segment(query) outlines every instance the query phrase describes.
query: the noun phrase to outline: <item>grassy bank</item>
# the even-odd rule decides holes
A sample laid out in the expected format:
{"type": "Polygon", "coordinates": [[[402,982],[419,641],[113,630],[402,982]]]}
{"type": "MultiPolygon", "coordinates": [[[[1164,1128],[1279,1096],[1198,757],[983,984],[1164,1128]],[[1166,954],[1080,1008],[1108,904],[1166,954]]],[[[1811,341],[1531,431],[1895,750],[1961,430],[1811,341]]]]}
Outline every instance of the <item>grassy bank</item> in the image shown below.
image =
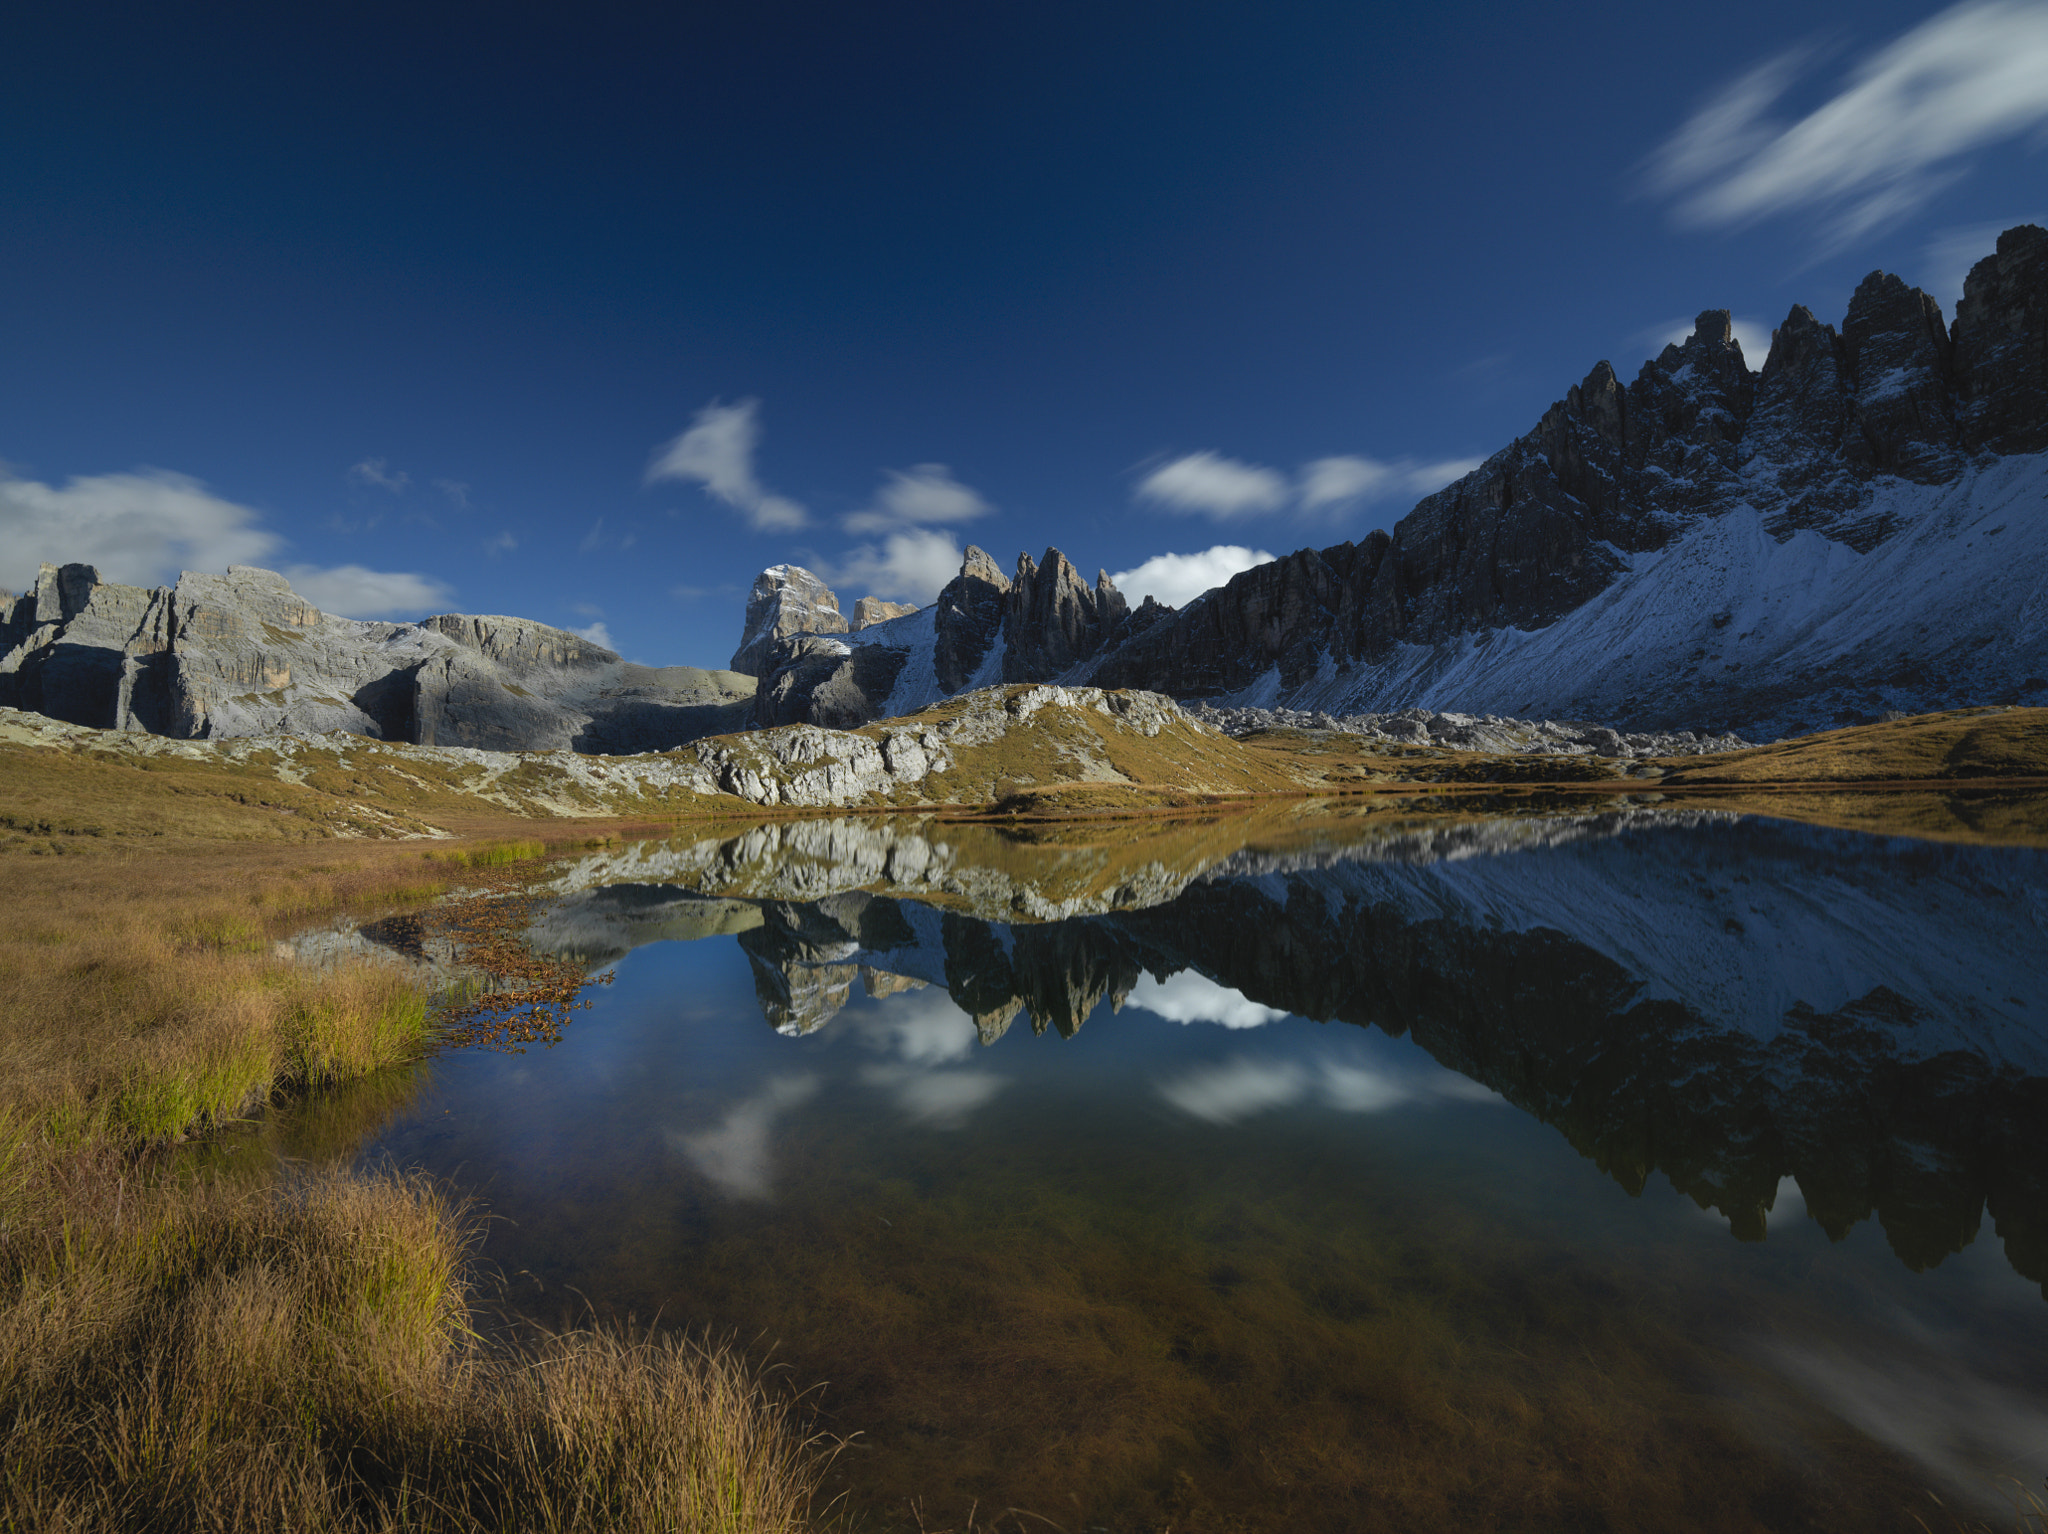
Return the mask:
{"type": "Polygon", "coordinates": [[[792,1530],[803,1526],[819,1453],[792,1430],[789,1403],[771,1395],[736,1355],[674,1339],[586,1333],[534,1337],[521,1347],[489,1349],[468,1329],[468,1225],[444,1195],[421,1182],[392,1177],[310,1175],[270,1189],[152,1183],[136,1165],[111,1156],[59,1152],[17,1119],[0,1126],[0,1527],[24,1530],[792,1530]]]}
{"type": "MultiPolygon", "coordinates": [[[[145,841],[92,837],[83,856],[37,855],[31,842],[0,858],[15,894],[0,910],[0,1347],[0,1524],[6,1530],[424,1529],[775,1530],[801,1527],[816,1456],[792,1429],[789,1409],[734,1355],[672,1339],[580,1332],[491,1349],[469,1329],[468,1218],[442,1191],[400,1177],[328,1174],[240,1187],[167,1178],[160,1147],[286,1094],[316,1093],[419,1055],[430,1041],[427,999],[403,971],[367,962],[306,967],[274,951],[278,938],[324,913],[405,910],[546,851],[537,838],[431,845],[328,840],[311,847],[193,827],[145,841]]],[[[235,812],[202,800],[206,820],[235,812]]]]}

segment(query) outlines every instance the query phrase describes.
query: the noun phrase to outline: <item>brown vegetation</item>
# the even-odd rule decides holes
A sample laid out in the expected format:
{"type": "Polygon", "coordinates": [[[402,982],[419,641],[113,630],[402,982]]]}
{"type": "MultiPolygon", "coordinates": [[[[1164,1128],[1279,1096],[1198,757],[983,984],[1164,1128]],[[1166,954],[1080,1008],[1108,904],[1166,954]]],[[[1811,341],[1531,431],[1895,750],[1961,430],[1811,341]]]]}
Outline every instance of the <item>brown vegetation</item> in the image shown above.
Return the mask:
{"type": "Polygon", "coordinates": [[[583,1332],[537,1338],[518,1348],[491,1349],[469,1329],[464,1271],[469,1232],[445,1196],[414,1179],[313,1175],[263,1190],[151,1183],[132,1162],[60,1153],[16,1118],[0,1126],[0,1523],[11,1530],[400,1530],[781,1531],[803,1527],[821,1450],[792,1431],[791,1403],[771,1395],[731,1351],[674,1339],[583,1332]]]}
{"type": "MultiPolygon", "coordinates": [[[[0,849],[13,892],[0,917],[0,1451],[0,1528],[28,1530],[452,1529],[789,1529],[800,1525],[817,1456],[791,1429],[791,1412],[729,1351],[620,1332],[540,1336],[494,1351],[469,1330],[465,1221],[440,1191],[406,1179],[334,1175],[243,1187],[171,1181],[151,1148],[254,1109],[282,1091],[327,1090],[416,1055],[428,1044],[428,1000],[404,970],[363,963],[311,969],[275,954],[275,940],[327,911],[415,910],[454,883],[509,882],[546,847],[535,839],[444,845],[324,839],[312,848],[249,828],[264,805],[201,791],[158,804],[175,834],[136,835],[119,802],[84,806],[107,825],[69,832],[93,855],[52,857],[28,835],[0,849]]],[[[518,905],[505,889],[470,903],[518,905]]]]}

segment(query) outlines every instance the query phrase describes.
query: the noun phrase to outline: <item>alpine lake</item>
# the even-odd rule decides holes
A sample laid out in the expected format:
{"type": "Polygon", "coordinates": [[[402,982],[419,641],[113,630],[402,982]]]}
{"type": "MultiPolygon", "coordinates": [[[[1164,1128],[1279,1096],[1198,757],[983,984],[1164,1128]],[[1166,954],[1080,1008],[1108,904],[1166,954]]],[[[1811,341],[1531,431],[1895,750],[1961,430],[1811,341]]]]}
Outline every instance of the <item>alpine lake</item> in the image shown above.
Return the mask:
{"type": "MultiPolygon", "coordinates": [[[[605,982],[523,1048],[462,1047],[307,1102],[190,1153],[219,1167],[335,1162],[417,1167],[477,1201],[490,1313],[574,1327],[595,1316],[732,1338],[806,1398],[818,1431],[844,1439],[820,1501],[826,1524],[861,1529],[1169,1530],[2014,1528],[2041,1505],[2048,1436],[2048,801],[1950,800],[1940,840],[1842,830],[1695,805],[1527,801],[1508,813],[1280,812],[1216,820],[977,826],[887,816],[692,830],[548,864],[526,939],[605,982]]],[[[375,923],[306,934],[305,959],[377,951],[454,985],[449,955],[375,923]]]]}

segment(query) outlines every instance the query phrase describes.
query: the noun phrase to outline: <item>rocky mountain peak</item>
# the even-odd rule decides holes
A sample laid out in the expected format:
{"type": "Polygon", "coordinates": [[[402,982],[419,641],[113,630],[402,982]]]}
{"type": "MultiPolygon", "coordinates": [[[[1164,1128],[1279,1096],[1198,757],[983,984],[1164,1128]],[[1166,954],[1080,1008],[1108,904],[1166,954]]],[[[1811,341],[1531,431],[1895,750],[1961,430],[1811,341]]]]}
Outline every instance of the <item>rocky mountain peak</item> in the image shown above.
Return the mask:
{"type": "Polygon", "coordinates": [[[749,592],[741,644],[730,659],[729,670],[759,678],[777,641],[797,633],[837,634],[850,632],[850,625],[839,609],[837,597],[815,574],[799,566],[784,563],[762,570],[749,592]]]}
{"type": "Polygon", "coordinates": [[[1016,576],[1005,598],[1004,632],[1007,646],[1003,663],[1005,680],[1034,680],[1057,674],[1094,655],[1125,614],[1126,604],[1104,572],[1092,589],[1069,559],[1057,548],[1047,548],[1042,564],[1033,562],[1027,553],[1019,553],[1016,576]]]}
{"type": "Polygon", "coordinates": [[[1968,447],[2004,454],[2040,451],[2048,447],[2048,231],[2031,224],[2004,231],[1993,254],[1976,264],[1969,273],[1952,332],[1958,424],[1968,447]]]}

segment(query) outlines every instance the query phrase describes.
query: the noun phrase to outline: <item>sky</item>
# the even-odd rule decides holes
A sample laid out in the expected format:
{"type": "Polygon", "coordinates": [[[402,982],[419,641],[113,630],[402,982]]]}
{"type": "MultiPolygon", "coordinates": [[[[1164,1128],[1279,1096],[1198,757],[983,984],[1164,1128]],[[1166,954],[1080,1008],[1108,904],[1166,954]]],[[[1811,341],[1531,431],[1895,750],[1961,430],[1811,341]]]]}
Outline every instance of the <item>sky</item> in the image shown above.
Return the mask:
{"type": "Polygon", "coordinates": [[[1520,434],[1601,358],[1628,376],[1706,308],[1730,308],[1752,367],[1792,303],[1838,324],[1857,280],[1884,268],[1954,304],[1967,269],[2009,224],[2048,221],[2048,0],[1923,5],[1727,1],[1713,10],[1641,6],[1126,3],[845,4],[120,6],[71,1],[6,8],[0,52],[0,585],[21,590],[41,560],[89,560],[109,579],[150,583],[242,562],[285,571],[316,605],[350,617],[410,619],[441,611],[510,614],[578,630],[646,664],[724,665],[755,574],[794,561],[857,596],[928,602],[974,542],[1004,566],[1056,545],[1082,569],[1176,604],[1270,554],[1364,537],[1520,434]]]}

